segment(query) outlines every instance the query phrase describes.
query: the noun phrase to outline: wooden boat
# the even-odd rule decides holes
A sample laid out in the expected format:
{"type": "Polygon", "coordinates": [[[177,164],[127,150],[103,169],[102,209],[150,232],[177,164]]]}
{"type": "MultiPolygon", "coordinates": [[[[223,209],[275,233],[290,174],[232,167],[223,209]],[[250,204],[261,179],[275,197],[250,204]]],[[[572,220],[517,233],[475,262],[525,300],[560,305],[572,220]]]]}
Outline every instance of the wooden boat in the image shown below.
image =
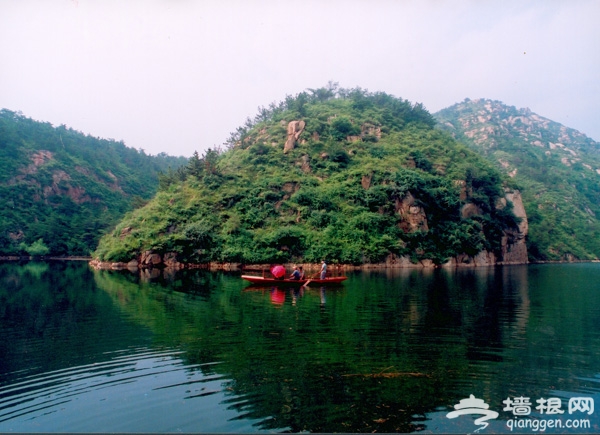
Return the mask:
{"type": "Polygon", "coordinates": [[[300,280],[285,279],[281,279],[271,278],[253,275],[242,275],[241,277],[246,280],[254,284],[270,285],[279,286],[284,285],[301,286],[306,284],[306,283],[318,285],[339,284],[348,278],[345,276],[334,277],[330,277],[323,279],[314,279],[308,278],[300,280]]]}

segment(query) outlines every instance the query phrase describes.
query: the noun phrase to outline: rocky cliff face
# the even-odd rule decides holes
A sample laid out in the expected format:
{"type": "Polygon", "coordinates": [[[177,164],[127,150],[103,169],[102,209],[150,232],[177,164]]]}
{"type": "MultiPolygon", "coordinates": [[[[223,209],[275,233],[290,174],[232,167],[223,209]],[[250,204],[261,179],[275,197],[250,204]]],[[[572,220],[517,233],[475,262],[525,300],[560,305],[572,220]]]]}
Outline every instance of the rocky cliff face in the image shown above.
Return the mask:
{"type": "MultiPolygon", "coordinates": [[[[528,234],[528,222],[526,213],[520,191],[509,191],[506,195],[506,200],[511,202],[513,206],[513,212],[520,221],[517,229],[506,231],[502,241],[502,257],[501,261],[505,264],[519,264],[526,263],[528,259],[526,243],[526,237],[528,234]]],[[[504,207],[504,203],[499,206],[504,207]]]]}
{"type": "MultiPolygon", "coordinates": [[[[512,190],[508,189],[506,193],[505,197],[500,199],[496,205],[497,209],[503,209],[510,203],[512,207],[513,214],[520,220],[517,228],[505,230],[501,242],[501,250],[499,255],[485,250],[474,256],[460,255],[450,260],[448,265],[457,267],[466,266],[481,266],[501,264],[524,264],[528,263],[528,256],[526,240],[529,230],[528,220],[521,194],[518,190],[512,190]]],[[[462,209],[462,214],[463,218],[476,216],[481,213],[477,206],[468,201],[462,209]]]]}
{"type": "MultiPolygon", "coordinates": [[[[68,172],[60,168],[60,163],[57,163],[54,154],[46,149],[31,153],[30,159],[31,163],[18,169],[16,175],[7,181],[7,185],[12,186],[26,185],[33,188],[36,192],[33,197],[34,201],[41,201],[51,204],[53,197],[68,196],[75,204],[81,204],[91,202],[98,202],[99,198],[93,199],[87,194],[86,189],[77,182],[73,178],[68,172]],[[41,169],[50,174],[50,177],[36,176],[41,169]]],[[[97,183],[106,185],[111,190],[123,193],[115,177],[113,183],[102,182],[98,177],[79,167],[74,167],[74,172],[82,174],[86,177],[94,179],[97,183]]]]}
{"type": "Polygon", "coordinates": [[[514,180],[513,185],[518,186],[521,192],[523,205],[530,217],[527,230],[530,256],[536,260],[570,261],[574,259],[593,260],[600,258],[600,244],[598,237],[600,231],[600,144],[580,132],[543,117],[526,108],[520,109],[487,99],[467,100],[435,113],[439,127],[487,158],[514,180]]]}

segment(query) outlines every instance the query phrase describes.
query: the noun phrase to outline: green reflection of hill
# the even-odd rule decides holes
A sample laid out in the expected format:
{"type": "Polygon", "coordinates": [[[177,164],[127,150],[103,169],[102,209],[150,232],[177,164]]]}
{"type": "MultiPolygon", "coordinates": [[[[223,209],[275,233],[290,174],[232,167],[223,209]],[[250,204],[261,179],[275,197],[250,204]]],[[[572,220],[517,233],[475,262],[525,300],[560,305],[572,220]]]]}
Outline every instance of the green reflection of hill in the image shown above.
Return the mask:
{"type": "Polygon", "coordinates": [[[106,359],[106,354],[140,343],[144,336],[144,331],[134,325],[124,323],[109,297],[95,287],[91,272],[86,263],[70,262],[30,262],[23,264],[9,262],[0,264],[0,378],[16,370],[29,370],[39,372],[56,370],[106,359]]]}
{"type": "Polygon", "coordinates": [[[341,289],[308,289],[303,292],[283,291],[283,303],[272,303],[273,289],[250,290],[235,276],[188,271],[168,278],[145,280],[134,274],[97,271],[94,276],[98,287],[106,291],[130,317],[153,331],[156,344],[186,349],[190,364],[220,363],[209,368],[223,373],[228,379],[225,388],[235,394],[228,405],[244,415],[263,420],[262,429],[289,429],[293,431],[411,431],[419,428],[413,415],[421,415],[442,404],[452,403],[448,381],[467,371],[465,338],[447,336],[448,323],[460,326],[461,318],[471,314],[457,304],[451,303],[447,295],[440,300],[430,297],[431,291],[446,295],[448,288],[436,289],[437,278],[411,277],[411,272],[392,283],[412,283],[413,287],[395,286],[385,277],[351,277],[341,289]],[[431,335],[446,330],[435,347],[431,347],[431,335]]]}

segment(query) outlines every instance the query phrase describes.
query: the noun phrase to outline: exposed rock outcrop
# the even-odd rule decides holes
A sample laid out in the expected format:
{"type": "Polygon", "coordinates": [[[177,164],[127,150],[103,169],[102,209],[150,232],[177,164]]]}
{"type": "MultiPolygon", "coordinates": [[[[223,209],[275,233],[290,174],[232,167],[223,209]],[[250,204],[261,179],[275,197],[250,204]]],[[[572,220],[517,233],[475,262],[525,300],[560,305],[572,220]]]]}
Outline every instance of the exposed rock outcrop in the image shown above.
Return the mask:
{"type": "Polygon", "coordinates": [[[466,219],[474,216],[481,215],[482,213],[481,209],[475,204],[471,203],[466,203],[461,209],[461,218],[466,219]]]}
{"type": "Polygon", "coordinates": [[[363,188],[363,189],[367,190],[370,188],[372,180],[374,174],[372,171],[368,174],[363,176],[361,180],[361,184],[363,188]]]}
{"type": "Polygon", "coordinates": [[[506,200],[510,201],[513,205],[513,214],[520,219],[517,230],[510,230],[506,231],[502,239],[502,258],[501,260],[503,264],[518,264],[527,263],[528,257],[526,243],[526,237],[528,233],[528,224],[527,217],[520,192],[516,190],[507,192],[506,196],[506,200]]]}
{"type": "MultiPolygon", "coordinates": [[[[513,213],[520,221],[517,228],[505,230],[501,240],[501,250],[498,256],[491,252],[483,251],[474,256],[460,255],[450,260],[446,265],[454,267],[469,266],[485,266],[499,264],[524,264],[528,263],[528,256],[526,244],[526,238],[528,231],[528,226],[527,217],[520,192],[516,190],[507,191],[505,197],[500,200],[496,206],[500,209],[507,206],[508,202],[512,203],[513,209],[513,213]]],[[[462,219],[482,214],[475,204],[466,203],[461,210],[462,219]]]]}
{"type": "Polygon", "coordinates": [[[80,186],[74,186],[71,182],[71,178],[69,174],[62,170],[55,170],[52,175],[52,179],[53,181],[51,185],[44,186],[42,190],[44,198],[48,198],[54,195],[65,195],[72,199],[76,204],[80,204],[92,201],[89,195],[87,195],[85,189],[80,186]]]}
{"type": "Polygon", "coordinates": [[[307,173],[311,172],[310,159],[310,157],[306,154],[302,156],[301,163],[300,163],[302,171],[305,173],[307,173]]]}
{"type": "Polygon", "coordinates": [[[419,206],[412,194],[409,191],[404,198],[396,200],[396,212],[401,216],[402,220],[400,226],[405,232],[410,233],[417,231],[429,231],[427,220],[427,217],[423,207],[419,206]]]}
{"type": "Polygon", "coordinates": [[[175,269],[183,268],[183,264],[178,261],[177,254],[173,252],[170,252],[163,255],[163,264],[168,268],[177,268],[175,269]]]}
{"type": "Polygon", "coordinates": [[[284,146],[284,154],[295,148],[296,143],[304,130],[305,126],[305,121],[300,120],[298,121],[292,121],[288,124],[287,131],[287,139],[284,146]]]}
{"type": "Polygon", "coordinates": [[[381,127],[368,123],[366,123],[361,126],[361,138],[364,139],[370,137],[377,139],[375,140],[380,140],[382,132],[381,131],[381,127]]]}
{"type": "Polygon", "coordinates": [[[44,150],[40,150],[31,155],[31,161],[32,163],[25,167],[21,167],[19,170],[19,174],[14,177],[8,181],[7,185],[13,185],[18,183],[26,179],[28,175],[36,174],[41,166],[53,159],[54,154],[50,151],[44,150]]]}
{"type": "Polygon", "coordinates": [[[163,264],[163,260],[161,255],[152,251],[146,251],[142,253],[139,263],[143,267],[148,267],[159,266],[163,264]]]}

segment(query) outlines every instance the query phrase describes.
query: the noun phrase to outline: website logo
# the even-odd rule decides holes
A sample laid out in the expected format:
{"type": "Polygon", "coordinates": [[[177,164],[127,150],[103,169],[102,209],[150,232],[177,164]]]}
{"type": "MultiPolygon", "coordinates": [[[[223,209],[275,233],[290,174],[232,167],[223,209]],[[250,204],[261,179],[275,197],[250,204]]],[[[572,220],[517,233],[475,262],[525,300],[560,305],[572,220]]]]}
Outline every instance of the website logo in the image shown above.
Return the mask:
{"type": "Polygon", "coordinates": [[[477,399],[472,393],[469,398],[460,400],[459,404],[454,405],[455,411],[449,412],[446,417],[452,419],[464,415],[478,415],[482,414],[483,416],[474,420],[474,425],[483,426],[474,431],[476,432],[486,428],[489,424],[486,420],[496,419],[499,414],[495,411],[489,410],[489,405],[485,403],[482,399],[477,399]]]}
{"type": "MultiPolygon", "coordinates": [[[[570,397],[565,410],[563,406],[563,400],[557,397],[541,398],[534,401],[529,397],[519,396],[517,397],[509,397],[501,402],[505,405],[501,410],[510,414],[502,419],[510,431],[527,429],[536,432],[543,432],[547,429],[591,429],[591,422],[589,418],[576,418],[589,416],[594,413],[595,407],[594,399],[590,397],[570,397]],[[563,417],[576,417],[566,419],[558,418],[563,417]],[[532,410],[537,415],[532,415],[532,410]]],[[[454,405],[455,410],[448,413],[445,417],[452,419],[466,415],[480,416],[473,421],[476,426],[481,426],[473,432],[478,432],[490,426],[488,421],[499,418],[499,413],[490,409],[487,403],[471,394],[469,398],[460,400],[458,404],[454,405]]]]}

